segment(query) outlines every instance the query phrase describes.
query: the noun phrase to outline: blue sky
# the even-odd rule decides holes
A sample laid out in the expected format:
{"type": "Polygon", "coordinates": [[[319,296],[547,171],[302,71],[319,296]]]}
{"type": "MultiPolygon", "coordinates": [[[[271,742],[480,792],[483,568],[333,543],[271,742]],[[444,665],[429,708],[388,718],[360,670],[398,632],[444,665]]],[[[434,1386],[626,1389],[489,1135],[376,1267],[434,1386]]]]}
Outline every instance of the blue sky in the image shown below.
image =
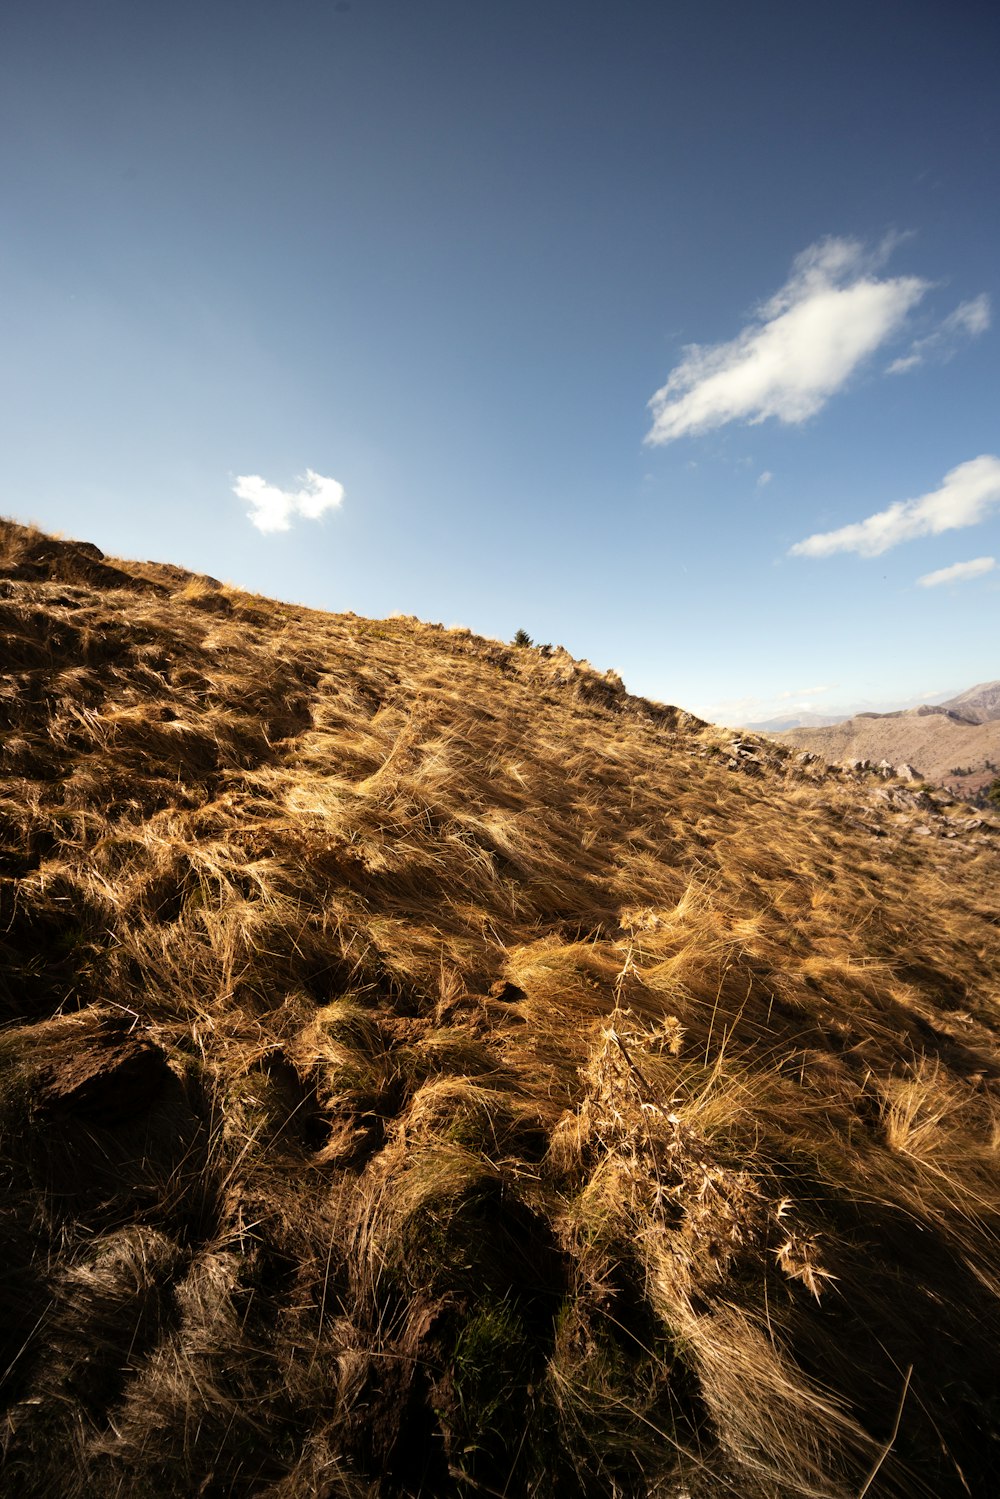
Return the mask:
{"type": "Polygon", "coordinates": [[[997,677],[1000,600],[1000,92],[996,86],[1000,15],[989,3],[590,3],[586,0],[298,0],[156,6],[16,0],[0,18],[0,319],[0,509],[124,555],[172,560],[275,596],[376,616],[398,611],[507,638],[519,627],[623,674],[630,688],[728,721],[863,702],[887,705],[997,677]]]}

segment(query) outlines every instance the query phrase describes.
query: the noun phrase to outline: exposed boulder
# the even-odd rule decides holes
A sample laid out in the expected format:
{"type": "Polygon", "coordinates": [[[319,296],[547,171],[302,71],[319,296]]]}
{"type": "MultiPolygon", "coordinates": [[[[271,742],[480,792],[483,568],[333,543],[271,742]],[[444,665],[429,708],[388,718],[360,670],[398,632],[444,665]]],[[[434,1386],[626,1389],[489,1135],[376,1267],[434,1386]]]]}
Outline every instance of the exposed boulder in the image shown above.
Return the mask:
{"type": "Polygon", "coordinates": [[[154,1101],[171,1074],[163,1051],[143,1035],[130,1031],[126,1024],[107,1020],[76,1035],[68,1034],[36,1074],[34,1094],[35,1111],[47,1115],[66,1114],[110,1124],[140,1111],[154,1101]]]}

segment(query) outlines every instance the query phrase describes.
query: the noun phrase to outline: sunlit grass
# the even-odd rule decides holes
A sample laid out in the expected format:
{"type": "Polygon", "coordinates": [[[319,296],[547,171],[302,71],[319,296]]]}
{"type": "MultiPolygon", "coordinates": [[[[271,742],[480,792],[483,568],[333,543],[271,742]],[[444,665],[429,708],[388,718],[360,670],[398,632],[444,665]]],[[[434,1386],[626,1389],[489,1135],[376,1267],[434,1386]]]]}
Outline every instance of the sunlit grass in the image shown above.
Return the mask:
{"type": "Polygon", "coordinates": [[[756,774],[735,768],[725,732],[638,698],[581,662],[400,619],[372,622],[277,604],[171,570],[106,561],[15,526],[0,528],[3,748],[0,794],[0,1111],[7,1229],[1,1311],[9,1491],[28,1494],[472,1495],[853,1496],[939,1496],[990,1492],[999,1307],[997,833],[908,836],[905,816],[867,805],[884,837],[850,821],[866,790],[761,743],[756,774]],[[126,1084],[140,1038],[166,1060],[149,1097],[126,1084]]]}

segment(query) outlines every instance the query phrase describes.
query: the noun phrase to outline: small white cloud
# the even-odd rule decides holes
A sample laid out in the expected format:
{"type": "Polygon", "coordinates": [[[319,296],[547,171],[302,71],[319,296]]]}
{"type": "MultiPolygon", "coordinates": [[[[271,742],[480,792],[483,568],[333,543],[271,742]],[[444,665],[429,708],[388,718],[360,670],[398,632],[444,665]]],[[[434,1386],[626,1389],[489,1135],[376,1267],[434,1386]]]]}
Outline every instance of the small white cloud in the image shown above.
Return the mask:
{"type": "Polygon", "coordinates": [[[992,455],[982,455],[958,466],[947,473],[939,489],[912,500],[895,502],[886,509],[865,519],[830,532],[814,534],[790,547],[790,555],[824,557],[840,552],[854,552],[862,556],[876,556],[907,540],[979,524],[1000,502],[1000,459],[992,455]]]}
{"type": "Polygon", "coordinates": [[[768,470],[764,470],[759,476],[756,482],[756,488],[762,488],[771,482],[774,476],[772,472],[768,470]]]}
{"type": "Polygon", "coordinates": [[[249,518],[254,526],[265,533],[289,530],[293,517],[298,516],[313,520],[320,518],[326,511],[341,506],[345,493],[343,485],[308,468],[298,481],[302,487],[295,491],[285,490],[269,483],[259,475],[238,476],[233,488],[235,494],[250,504],[249,518]]]}
{"type": "Polygon", "coordinates": [[[917,581],[921,587],[934,587],[946,584],[964,582],[991,572],[997,565],[994,557],[982,557],[970,561],[957,563],[922,576],[917,581]]]}
{"type": "Polygon", "coordinates": [[[786,424],[799,424],[819,411],[862,362],[897,332],[912,307],[925,295],[930,283],[916,277],[879,278],[875,273],[892,246],[887,243],[872,255],[856,240],[829,237],[798,255],[786,285],[759,308],[753,320],[731,341],[711,346],[689,345],[683,359],[648,403],[654,420],[645,442],[657,446],[737,420],[758,424],[773,416],[786,424]]]}
{"type": "Polygon", "coordinates": [[[963,339],[978,337],[991,326],[991,302],[988,293],[982,293],[978,297],[962,303],[930,334],[914,341],[908,354],[893,361],[887,368],[887,373],[894,374],[904,373],[919,367],[931,359],[945,362],[950,359],[963,339]]]}
{"type": "Polygon", "coordinates": [[[920,366],[923,362],[923,356],[917,352],[911,352],[910,354],[896,358],[886,369],[886,373],[891,374],[905,373],[920,366]]]}
{"type": "Polygon", "coordinates": [[[948,333],[963,333],[971,337],[976,337],[989,329],[991,322],[991,303],[988,293],[982,293],[977,297],[961,304],[942,324],[942,329],[948,333]]]}

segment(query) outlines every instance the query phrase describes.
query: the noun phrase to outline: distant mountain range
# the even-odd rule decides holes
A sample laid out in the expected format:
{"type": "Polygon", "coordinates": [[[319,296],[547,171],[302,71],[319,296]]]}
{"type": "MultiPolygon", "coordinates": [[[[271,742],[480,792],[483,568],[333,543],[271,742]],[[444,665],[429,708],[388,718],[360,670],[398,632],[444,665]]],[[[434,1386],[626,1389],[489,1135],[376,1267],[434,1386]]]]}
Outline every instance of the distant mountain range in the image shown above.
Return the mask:
{"type": "Polygon", "coordinates": [[[813,728],[828,727],[844,721],[849,715],[848,713],[828,715],[806,712],[783,716],[760,721],[741,723],[737,727],[754,732],[766,734],[774,734],[802,727],[813,728]]]}
{"type": "Polygon", "coordinates": [[[953,711],[972,721],[983,722],[1000,716],[1000,683],[988,682],[968,689],[956,695],[915,702],[906,700],[891,707],[876,707],[857,704],[823,714],[809,711],[774,716],[765,720],[741,722],[733,726],[749,731],[767,734],[781,733],[800,728],[822,728],[840,724],[851,718],[894,715],[903,712],[930,712],[953,711]]]}
{"type": "Polygon", "coordinates": [[[818,715],[802,715],[798,725],[760,729],[820,755],[831,764],[853,760],[888,761],[894,766],[906,761],[923,777],[971,801],[1000,773],[1000,680],[977,684],[939,704],[927,704],[886,713],[863,712],[839,721],[822,721],[818,715]]]}

